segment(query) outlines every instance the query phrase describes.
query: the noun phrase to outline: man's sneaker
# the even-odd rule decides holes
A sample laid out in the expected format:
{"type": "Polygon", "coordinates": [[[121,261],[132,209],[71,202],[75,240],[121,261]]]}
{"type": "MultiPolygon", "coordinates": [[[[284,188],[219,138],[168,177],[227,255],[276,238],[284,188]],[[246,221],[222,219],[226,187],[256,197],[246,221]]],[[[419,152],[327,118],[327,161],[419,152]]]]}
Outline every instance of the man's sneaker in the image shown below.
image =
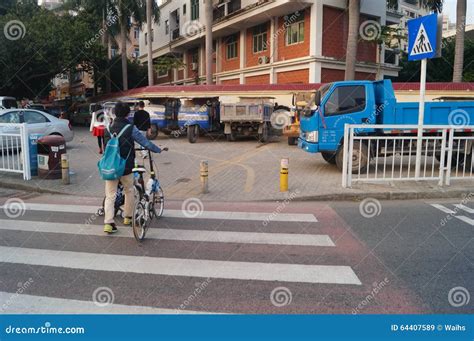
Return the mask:
{"type": "Polygon", "coordinates": [[[125,217],[123,221],[123,225],[128,226],[132,225],[132,218],[130,217],[125,217]]]}
{"type": "Polygon", "coordinates": [[[104,227],[104,232],[109,233],[109,234],[117,232],[118,230],[115,225],[116,224],[105,224],[104,227]]]}

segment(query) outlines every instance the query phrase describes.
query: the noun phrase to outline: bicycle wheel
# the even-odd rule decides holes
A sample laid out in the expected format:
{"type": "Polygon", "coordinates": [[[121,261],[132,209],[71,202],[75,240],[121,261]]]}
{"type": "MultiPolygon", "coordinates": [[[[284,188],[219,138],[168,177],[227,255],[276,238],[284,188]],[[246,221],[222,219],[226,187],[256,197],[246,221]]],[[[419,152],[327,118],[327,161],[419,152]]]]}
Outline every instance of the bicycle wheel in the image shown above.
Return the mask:
{"type": "Polygon", "coordinates": [[[160,185],[156,193],[153,193],[153,205],[154,209],[153,209],[155,217],[160,217],[163,215],[164,207],[164,194],[162,189],[160,185]]]}
{"type": "Polygon", "coordinates": [[[134,206],[132,224],[133,231],[136,241],[141,242],[145,237],[147,228],[148,218],[148,214],[146,206],[143,200],[137,200],[134,206]]]}

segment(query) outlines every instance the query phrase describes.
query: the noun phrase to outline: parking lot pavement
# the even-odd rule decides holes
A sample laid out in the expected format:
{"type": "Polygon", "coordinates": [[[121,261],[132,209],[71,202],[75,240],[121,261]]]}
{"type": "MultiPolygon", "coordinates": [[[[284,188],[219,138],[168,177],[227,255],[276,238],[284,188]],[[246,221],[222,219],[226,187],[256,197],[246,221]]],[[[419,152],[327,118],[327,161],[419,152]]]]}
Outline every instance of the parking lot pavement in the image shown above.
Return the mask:
{"type": "MultiPolygon", "coordinates": [[[[452,187],[440,188],[434,182],[370,184],[358,185],[350,189],[344,189],[341,185],[341,173],[332,165],[327,164],[320,155],[311,155],[287,144],[285,137],[274,137],[270,143],[262,144],[251,138],[230,142],[222,138],[201,137],[196,144],[190,144],[184,136],[177,138],[160,135],[154,142],[160,145],[168,146],[170,150],[154,157],[159,170],[159,177],[167,198],[180,200],[191,197],[199,197],[204,200],[241,201],[298,199],[329,200],[356,199],[370,196],[380,198],[401,198],[460,197],[472,188],[472,182],[455,182],[452,187]],[[279,170],[281,158],[289,158],[289,192],[279,193],[279,170]],[[201,160],[207,160],[209,164],[209,194],[200,194],[199,164],[201,160]]],[[[75,140],[67,145],[72,174],[70,185],[62,185],[61,180],[44,180],[36,178],[27,182],[23,181],[19,175],[0,174],[0,187],[11,187],[17,189],[49,191],[85,196],[103,196],[103,181],[98,177],[97,162],[100,157],[95,139],[85,127],[75,127],[75,140]]]]}

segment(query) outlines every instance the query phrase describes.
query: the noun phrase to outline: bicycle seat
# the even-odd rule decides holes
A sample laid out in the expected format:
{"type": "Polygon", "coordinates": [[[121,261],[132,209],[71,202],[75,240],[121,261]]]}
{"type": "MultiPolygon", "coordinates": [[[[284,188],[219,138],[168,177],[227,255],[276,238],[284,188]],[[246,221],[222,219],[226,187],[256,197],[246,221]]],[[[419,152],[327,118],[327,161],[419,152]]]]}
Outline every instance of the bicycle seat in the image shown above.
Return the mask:
{"type": "Polygon", "coordinates": [[[140,166],[134,168],[133,167],[132,172],[136,173],[135,172],[142,174],[142,173],[146,173],[147,171],[144,167],[140,166]]]}

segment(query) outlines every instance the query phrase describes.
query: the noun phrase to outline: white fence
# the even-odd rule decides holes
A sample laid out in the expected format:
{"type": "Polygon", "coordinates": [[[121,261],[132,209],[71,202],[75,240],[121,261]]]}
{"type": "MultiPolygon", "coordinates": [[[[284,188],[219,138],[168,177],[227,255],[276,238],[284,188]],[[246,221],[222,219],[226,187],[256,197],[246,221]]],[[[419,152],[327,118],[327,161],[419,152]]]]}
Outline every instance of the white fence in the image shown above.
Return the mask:
{"type": "Polygon", "coordinates": [[[23,174],[23,180],[31,180],[30,158],[29,151],[29,137],[26,124],[0,123],[0,172],[18,173],[23,174]]]}
{"type": "Polygon", "coordinates": [[[436,180],[440,186],[449,185],[452,179],[465,179],[474,178],[474,163],[472,158],[474,138],[473,134],[474,126],[459,127],[439,125],[423,127],[422,148],[419,156],[421,160],[419,177],[416,176],[417,139],[416,133],[418,126],[414,125],[386,125],[346,124],[344,133],[343,168],[342,187],[351,187],[353,182],[381,182],[385,181],[436,180]],[[377,129],[380,133],[368,135],[367,130],[377,129]]]}

